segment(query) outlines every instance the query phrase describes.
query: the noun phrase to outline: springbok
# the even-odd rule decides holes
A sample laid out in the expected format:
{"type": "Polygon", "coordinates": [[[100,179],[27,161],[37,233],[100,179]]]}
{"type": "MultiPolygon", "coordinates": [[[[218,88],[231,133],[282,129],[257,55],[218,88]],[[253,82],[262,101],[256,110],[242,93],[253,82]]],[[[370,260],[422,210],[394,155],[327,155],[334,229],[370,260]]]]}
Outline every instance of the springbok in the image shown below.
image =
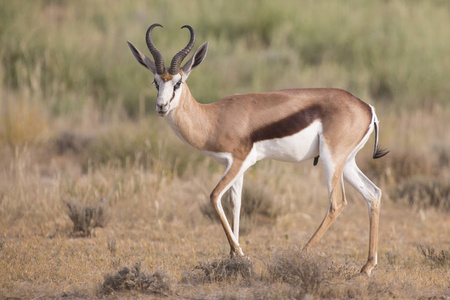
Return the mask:
{"type": "Polygon", "coordinates": [[[377,245],[381,190],[366,177],[356,165],[355,158],[357,153],[365,144],[375,128],[374,160],[388,153],[378,147],[378,121],[374,108],[344,90],[323,88],[319,89],[290,89],[271,92],[228,96],[219,101],[208,104],[200,104],[193,97],[186,83],[189,74],[207,57],[208,41],[202,44],[184,66],[180,67],[183,60],[192,50],[195,40],[195,33],[192,27],[188,25],[182,26],[190,31],[190,40],[185,48],[178,52],[173,58],[169,68],[165,68],[163,57],[152,41],[151,32],[156,27],[164,27],[159,24],[152,24],[146,32],[146,43],[153,57],[154,62],[128,41],[129,48],[139,63],[152,72],[157,91],[156,110],[159,115],[166,118],[177,136],[182,140],[226,166],[226,170],[219,182],[210,195],[210,201],[219,217],[231,248],[231,255],[244,256],[239,241],[239,221],[244,172],[258,161],[267,158],[290,162],[298,162],[313,158],[315,166],[320,156],[324,168],[329,196],[329,208],[323,221],[303,249],[307,251],[318,242],[346,205],[343,181],[343,177],[361,193],[367,202],[370,221],[369,248],[367,263],[362,267],[361,272],[369,275],[377,263],[377,245]],[[222,196],[231,187],[232,226],[228,222],[221,203],[222,196]]]}

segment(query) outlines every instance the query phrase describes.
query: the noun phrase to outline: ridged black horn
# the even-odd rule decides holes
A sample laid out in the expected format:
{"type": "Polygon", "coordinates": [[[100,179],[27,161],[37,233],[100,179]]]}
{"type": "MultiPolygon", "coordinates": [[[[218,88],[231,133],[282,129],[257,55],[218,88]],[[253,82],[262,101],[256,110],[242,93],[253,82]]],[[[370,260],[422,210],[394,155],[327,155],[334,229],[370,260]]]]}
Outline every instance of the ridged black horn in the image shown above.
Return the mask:
{"type": "Polygon", "coordinates": [[[154,27],[164,27],[160,24],[156,23],[149,27],[146,33],[146,42],[149,49],[154,59],[157,72],[158,76],[163,74],[165,69],[164,65],[164,61],[163,57],[161,53],[155,46],[152,41],[151,36],[151,31],[152,31],[154,27]]]}
{"type": "Polygon", "coordinates": [[[192,27],[188,25],[185,25],[180,28],[188,28],[190,32],[190,40],[186,47],[177,53],[173,58],[170,65],[169,72],[171,75],[175,75],[179,72],[180,66],[184,58],[189,54],[193,47],[195,42],[195,33],[192,27]]]}

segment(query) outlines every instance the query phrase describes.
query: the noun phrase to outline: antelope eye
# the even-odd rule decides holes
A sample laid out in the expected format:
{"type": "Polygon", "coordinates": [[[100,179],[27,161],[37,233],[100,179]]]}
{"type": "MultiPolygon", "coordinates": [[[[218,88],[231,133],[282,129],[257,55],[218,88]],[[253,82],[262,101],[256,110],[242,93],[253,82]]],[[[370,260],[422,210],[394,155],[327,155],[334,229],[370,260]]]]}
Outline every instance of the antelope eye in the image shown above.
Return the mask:
{"type": "Polygon", "coordinates": [[[159,90],[159,84],[154,80],[153,82],[157,90],[159,90]]]}
{"type": "Polygon", "coordinates": [[[174,90],[178,89],[181,85],[182,81],[181,80],[175,84],[174,89],[174,90]]]}

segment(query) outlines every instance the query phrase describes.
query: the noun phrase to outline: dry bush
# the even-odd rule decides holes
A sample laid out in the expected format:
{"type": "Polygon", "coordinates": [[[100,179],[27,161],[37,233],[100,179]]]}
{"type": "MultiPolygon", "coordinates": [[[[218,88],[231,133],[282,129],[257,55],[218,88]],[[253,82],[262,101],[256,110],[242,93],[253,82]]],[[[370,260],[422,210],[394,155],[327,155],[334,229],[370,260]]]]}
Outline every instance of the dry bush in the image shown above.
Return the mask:
{"type": "Polygon", "coordinates": [[[408,203],[410,206],[423,209],[432,207],[445,210],[450,212],[450,182],[442,178],[432,178],[416,177],[403,182],[396,190],[396,194],[395,201],[404,202],[408,203]]]}
{"type": "Polygon", "coordinates": [[[230,258],[218,259],[211,261],[206,261],[201,263],[189,272],[185,272],[184,278],[187,282],[196,284],[203,283],[218,282],[232,280],[242,280],[248,283],[255,275],[252,262],[246,257],[241,258],[237,257],[230,258]]]}
{"type": "Polygon", "coordinates": [[[446,267],[446,266],[450,267],[450,250],[444,250],[438,251],[433,247],[429,245],[419,245],[418,248],[419,252],[429,261],[433,263],[433,264],[437,266],[446,267]]]}
{"type": "Polygon", "coordinates": [[[73,223],[73,235],[79,235],[82,237],[90,237],[93,233],[96,227],[104,228],[110,220],[110,213],[108,205],[105,199],[101,198],[98,202],[94,204],[82,203],[77,199],[72,199],[65,202],[68,208],[67,213],[73,223]]]}
{"type": "Polygon", "coordinates": [[[296,250],[292,250],[290,251],[286,251],[280,254],[275,254],[267,265],[268,272],[273,281],[277,281],[280,280],[293,286],[299,286],[302,294],[319,294],[320,289],[327,277],[326,268],[323,263],[319,263],[311,256],[303,254],[296,250]]]}
{"type": "Polygon", "coordinates": [[[137,262],[132,268],[126,266],[121,269],[114,275],[110,274],[105,275],[103,284],[101,286],[100,290],[102,294],[112,294],[113,292],[117,292],[129,290],[133,290],[143,292],[147,292],[162,295],[169,295],[171,292],[171,281],[167,274],[163,271],[159,270],[152,274],[147,270],[142,270],[141,262],[137,262]]]}
{"type": "Polygon", "coordinates": [[[61,155],[69,153],[74,154],[79,154],[83,152],[89,145],[91,143],[91,139],[85,136],[80,135],[70,131],[62,131],[54,140],[54,146],[57,154],[61,155]]]}

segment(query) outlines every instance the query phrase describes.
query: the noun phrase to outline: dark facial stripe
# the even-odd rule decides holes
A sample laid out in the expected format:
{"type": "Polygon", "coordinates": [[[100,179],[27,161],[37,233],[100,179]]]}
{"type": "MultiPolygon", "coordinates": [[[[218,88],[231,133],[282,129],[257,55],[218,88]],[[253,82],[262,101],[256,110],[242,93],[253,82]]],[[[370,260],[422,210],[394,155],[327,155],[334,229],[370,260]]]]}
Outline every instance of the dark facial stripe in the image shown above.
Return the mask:
{"type": "Polygon", "coordinates": [[[173,76],[166,70],[160,77],[164,82],[166,82],[170,80],[172,80],[173,76]]]}
{"type": "Polygon", "coordinates": [[[251,134],[251,138],[253,143],[264,140],[286,137],[294,134],[299,132],[308,126],[320,117],[321,109],[319,105],[313,105],[300,111],[294,113],[285,118],[280,120],[276,122],[260,128],[255,131],[251,134]]]}

